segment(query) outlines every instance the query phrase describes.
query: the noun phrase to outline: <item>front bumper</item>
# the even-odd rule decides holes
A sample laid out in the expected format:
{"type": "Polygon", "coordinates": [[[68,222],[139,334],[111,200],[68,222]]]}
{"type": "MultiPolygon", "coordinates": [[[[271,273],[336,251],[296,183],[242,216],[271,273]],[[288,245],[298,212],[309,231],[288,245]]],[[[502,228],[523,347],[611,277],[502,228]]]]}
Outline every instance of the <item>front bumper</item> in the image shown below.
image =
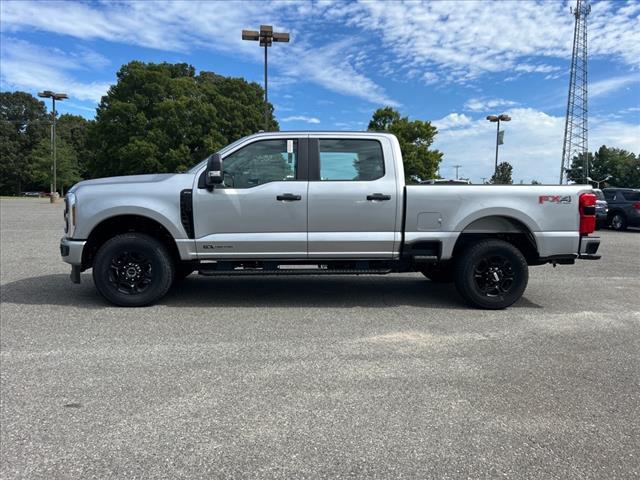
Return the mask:
{"type": "Polygon", "coordinates": [[[64,262],[71,264],[72,268],[70,278],[73,283],[80,283],[80,275],[81,271],[83,250],[86,243],[86,240],[74,240],[63,237],[60,242],[60,252],[64,262]]]}
{"type": "Polygon", "coordinates": [[[86,241],[84,240],[75,240],[64,237],[60,242],[60,251],[63,261],[72,265],[81,266],[82,262],[82,257],[83,251],[86,241]]]}

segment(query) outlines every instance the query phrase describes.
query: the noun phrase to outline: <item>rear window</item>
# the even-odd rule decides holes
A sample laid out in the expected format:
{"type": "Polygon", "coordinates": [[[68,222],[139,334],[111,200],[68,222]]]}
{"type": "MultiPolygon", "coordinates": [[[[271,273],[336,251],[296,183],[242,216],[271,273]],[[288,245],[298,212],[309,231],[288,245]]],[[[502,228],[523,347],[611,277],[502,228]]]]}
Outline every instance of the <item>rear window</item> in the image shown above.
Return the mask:
{"type": "Polygon", "coordinates": [[[640,191],[624,191],[622,193],[626,201],[640,201],[640,191]]]}

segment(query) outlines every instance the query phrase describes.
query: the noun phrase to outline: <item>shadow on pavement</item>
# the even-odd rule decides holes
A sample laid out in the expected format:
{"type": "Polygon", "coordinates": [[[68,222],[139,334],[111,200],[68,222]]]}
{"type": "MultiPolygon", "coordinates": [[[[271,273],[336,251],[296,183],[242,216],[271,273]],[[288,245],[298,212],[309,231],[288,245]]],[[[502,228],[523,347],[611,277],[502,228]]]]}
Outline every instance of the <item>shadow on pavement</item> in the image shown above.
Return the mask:
{"type": "MultiPolygon", "coordinates": [[[[170,307],[214,307],[229,308],[283,307],[338,308],[411,306],[426,308],[468,309],[452,285],[434,284],[419,276],[400,275],[382,276],[342,276],[322,277],[318,276],[262,277],[227,277],[207,278],[194,275],[175,285],[158,304],[170,307]]],[[[23,279],[5,284],[0,289],[0,302],[30,305],[59,305],[93,309],[98,309],[110,306],[95,290],[90,274],[82,274],[82,285],[71,284],[67,274],[55,274],[23,279]]],[[[523,298],[511,308],[543,308],[523,298]]]]}

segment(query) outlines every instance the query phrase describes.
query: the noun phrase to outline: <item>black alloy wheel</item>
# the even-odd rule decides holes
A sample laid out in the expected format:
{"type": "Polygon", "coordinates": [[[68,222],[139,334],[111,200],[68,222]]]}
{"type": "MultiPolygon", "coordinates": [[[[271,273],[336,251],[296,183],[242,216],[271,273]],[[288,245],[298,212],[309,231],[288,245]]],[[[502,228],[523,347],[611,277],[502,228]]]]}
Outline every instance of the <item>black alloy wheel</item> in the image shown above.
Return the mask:
{"type": "Polygon", "coordinates": [[[93,266],[93,277],[95,286],[101,295],[110,302],[120,306],[137,307],[152,304],[166,294],[174,279],[174,266],[173,261],[165,246],[157,239],[148,235],[139,233],[127,233],[111,238],[101,246],[96,255],[93,266]]]}
{"type": "Polygon", "coordinates": [[[486,309],[503,309],[513,304],[521,297],[525,290],[528,282],[528,264],[520,250],[510,243],[496,239],[487,239],[470,245],[460,253],[456,261],[454,280],[457,289],[466,302],[475,307],[486,309]]]}

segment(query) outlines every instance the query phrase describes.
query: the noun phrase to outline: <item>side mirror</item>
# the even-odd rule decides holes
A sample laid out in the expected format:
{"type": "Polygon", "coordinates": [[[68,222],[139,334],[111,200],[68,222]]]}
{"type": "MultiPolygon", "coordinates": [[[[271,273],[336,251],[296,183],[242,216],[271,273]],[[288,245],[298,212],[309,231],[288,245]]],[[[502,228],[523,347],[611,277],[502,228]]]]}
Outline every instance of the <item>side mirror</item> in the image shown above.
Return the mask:
{"type": "Polygon", "coordinates": [[[223,183],[223,163],[220,154],[214,153],[208,158],[207,167],[205,173],[205,185],[209,190],[213,190],[214,186],[218,185],[223,183]]]}

